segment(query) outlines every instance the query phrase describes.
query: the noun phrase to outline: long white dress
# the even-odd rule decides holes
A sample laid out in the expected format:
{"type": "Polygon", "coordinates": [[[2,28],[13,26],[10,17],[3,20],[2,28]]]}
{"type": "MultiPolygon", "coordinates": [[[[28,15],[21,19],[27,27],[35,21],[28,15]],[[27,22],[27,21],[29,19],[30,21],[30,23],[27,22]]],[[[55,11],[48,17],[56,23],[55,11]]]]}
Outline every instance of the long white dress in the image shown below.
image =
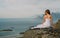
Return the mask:
{"type": "Polygon", "coordinates": [[[40,24],[36,26],[31,28],[31,29],[38,28],[47,28],[51,27],[50,19],[45,19],[45,22],[42,24],[40,24]]]}

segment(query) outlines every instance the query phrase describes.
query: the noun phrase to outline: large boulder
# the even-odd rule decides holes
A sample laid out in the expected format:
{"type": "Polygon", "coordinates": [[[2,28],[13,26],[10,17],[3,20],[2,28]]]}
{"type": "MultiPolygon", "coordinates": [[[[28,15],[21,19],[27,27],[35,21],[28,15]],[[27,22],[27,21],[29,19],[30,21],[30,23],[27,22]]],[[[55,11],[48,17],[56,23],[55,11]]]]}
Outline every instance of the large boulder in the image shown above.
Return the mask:
{"type": "Polygon", "coordinates": [[[60,20],[59,20],[54,24],[55,28],[56,29],[60,29],[60,20]]]}
{"type": "Polygon", "coordinates": [[[49,28],[46,29],[46,28],[42,29],[39,29],[27,30],[24,34],[23,38],[59,38],[60,37],[60,33],[56,30],[53,31],[53,28],[52,30],[49,28]]]}
{"type": "Polygon", "coordinates": [[[60,21],[59,19],[57,23],[56,22],[54,27],[56,28],[49,28],[37,29],[30,29],[24,32],[23,38],[60,38],[60,21]]]}

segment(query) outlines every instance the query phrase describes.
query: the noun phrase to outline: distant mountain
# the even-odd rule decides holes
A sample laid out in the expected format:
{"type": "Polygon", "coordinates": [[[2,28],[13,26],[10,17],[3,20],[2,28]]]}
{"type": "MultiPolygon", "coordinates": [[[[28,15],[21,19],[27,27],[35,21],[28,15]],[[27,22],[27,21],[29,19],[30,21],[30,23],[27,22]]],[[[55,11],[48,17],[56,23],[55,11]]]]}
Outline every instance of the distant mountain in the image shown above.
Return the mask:
{"type": "Polygon", "coordinates": [[[37,20],[43,19],[43,14],[39,15],[36,15],[32,17],[35,19],[39,19],[37,20]]]}
{"type": "Polygon", "coordinates": [[[53,19],[53,20],[57,20],[60,19],[60,13],[56,12],[57,13],[52,13],[53,19]]]}
{"type": "MultiPolygon", "coordinates": [[[[57,12],[55,13],[50,14],[52,15],[54,21],[60,19],[60,13],[57,12]]],[[[43,19],[43,14],[39,15],[37,15],[33,18],[38,19],[43,19]]]]}

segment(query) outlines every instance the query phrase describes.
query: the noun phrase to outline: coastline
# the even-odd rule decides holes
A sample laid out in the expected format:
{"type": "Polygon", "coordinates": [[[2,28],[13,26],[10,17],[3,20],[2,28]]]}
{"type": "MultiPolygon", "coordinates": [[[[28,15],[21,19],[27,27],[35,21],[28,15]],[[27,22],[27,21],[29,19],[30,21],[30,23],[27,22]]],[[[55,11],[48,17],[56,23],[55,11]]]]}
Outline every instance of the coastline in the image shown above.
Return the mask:
{"type": "MultiPolygon", "coordinates": [[[[36,33],[38,33],[38,36],[37,35],[33,37],[37,37],[40,36],[39,34],[40,34],[40,33],[42,31],[42,32],[46,32],[46,31],[44,31],[44,29],[43,29],[41,31],[40,30],[30,30],[29,29],[24,32],[21,32],[17,34],[14,34],[14,35],[8,35],[8,36],[0,36],[0,38],[25,38],[29,36],[30,37],[36,34],[36,33]],[[29,34],[30,34],[30,35],[29,34]],[[31,35],[32,34],[32,35],[31,35]],[[30,35],[31,35],[31,36],[30,35]]],[[[55,25],[59,26],[59,27],[57,27],[58,29],[60,26],[59,25],[60,25],[60,20],[59,20],[55,23],[55,25]]],[[[52,37],[50,36],[50,37],[52,37]]],[[[56,26],[55,26],[56,27],[56,26]]],[[[60,34],[60,33],[59,34],[60,34]]],[[[46,34],[45,34],[46,35],[46,34]]],[[[49,34],[48,35],[49,35],[49,34]]]]}
{"type": "Polygon", "coordinates": [[[37,29],[30,29],[25,31],[23,38],[60,38],[60,18],[55,24],[54,22],[54,27],[50,28],[37,29]]]}

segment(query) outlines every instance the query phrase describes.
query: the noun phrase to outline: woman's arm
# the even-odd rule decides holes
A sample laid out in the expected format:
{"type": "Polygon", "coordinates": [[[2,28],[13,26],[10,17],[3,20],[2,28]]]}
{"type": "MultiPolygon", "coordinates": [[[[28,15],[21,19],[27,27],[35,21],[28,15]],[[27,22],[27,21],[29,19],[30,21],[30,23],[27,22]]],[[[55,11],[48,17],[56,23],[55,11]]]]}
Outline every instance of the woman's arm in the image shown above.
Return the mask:
{"type": "Polygon", "coordinates": [[[43,18],[42,25],[45,21],[45,15],[43,18]]]}

